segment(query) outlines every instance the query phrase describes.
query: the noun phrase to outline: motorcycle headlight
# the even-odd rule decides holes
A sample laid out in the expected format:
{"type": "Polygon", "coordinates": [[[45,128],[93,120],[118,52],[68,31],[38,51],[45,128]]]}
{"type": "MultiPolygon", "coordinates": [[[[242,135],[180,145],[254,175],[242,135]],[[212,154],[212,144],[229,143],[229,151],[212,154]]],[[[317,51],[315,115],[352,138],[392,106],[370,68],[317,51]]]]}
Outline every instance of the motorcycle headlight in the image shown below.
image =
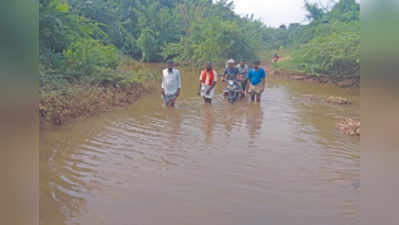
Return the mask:
{"type": "Polygon", "coordinates": [[[234,85],[234,81],[233,80],[229,80],[228,83],[230,85],[234,85]]]}

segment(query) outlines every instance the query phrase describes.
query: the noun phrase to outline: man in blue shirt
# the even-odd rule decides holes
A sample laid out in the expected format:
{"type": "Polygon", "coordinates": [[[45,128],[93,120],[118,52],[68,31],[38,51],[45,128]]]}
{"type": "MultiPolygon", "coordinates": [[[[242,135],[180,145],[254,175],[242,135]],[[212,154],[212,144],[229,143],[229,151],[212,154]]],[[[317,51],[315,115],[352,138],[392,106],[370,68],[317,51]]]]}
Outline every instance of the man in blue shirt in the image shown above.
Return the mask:
{"type": "Polygon", "coordinates": [[[255,101],[255,95],[256,97],[256,101],[260,103],[261,98],[261,94],[263,93],[265,86],[265,81],[266,75],[265,71],[261,68],[259,67],[260,63],[258,60],[254,62],[254,68],[251,69],[248,74],[248,78],[249,80],[247,90],[251,97],[251,101],[255,101]]]}

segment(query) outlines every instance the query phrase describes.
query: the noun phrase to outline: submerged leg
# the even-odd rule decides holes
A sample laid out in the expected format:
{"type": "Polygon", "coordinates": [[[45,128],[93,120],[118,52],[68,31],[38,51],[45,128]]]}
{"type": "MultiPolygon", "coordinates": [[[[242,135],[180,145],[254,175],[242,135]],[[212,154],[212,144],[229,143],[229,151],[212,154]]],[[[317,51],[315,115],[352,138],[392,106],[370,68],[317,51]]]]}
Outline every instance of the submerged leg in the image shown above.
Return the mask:
{"type": "Polygon", "coordinates": [[[165,105],[169,107],[174,107],[175,105],[175,103],[176,99],[171,99],[173,100],[169,100],[169,102],[165,105]]]}
{"type": "Polygon", "coordinates": [[[255,93],[252,92],[250,93],[251,99],[252,102],[255,101],[255,93]]]}
{"type": "Polygon", "coordinates": [[[256,94],[256,101],[259,102],[261,101],[261,94],[256,94]]]}

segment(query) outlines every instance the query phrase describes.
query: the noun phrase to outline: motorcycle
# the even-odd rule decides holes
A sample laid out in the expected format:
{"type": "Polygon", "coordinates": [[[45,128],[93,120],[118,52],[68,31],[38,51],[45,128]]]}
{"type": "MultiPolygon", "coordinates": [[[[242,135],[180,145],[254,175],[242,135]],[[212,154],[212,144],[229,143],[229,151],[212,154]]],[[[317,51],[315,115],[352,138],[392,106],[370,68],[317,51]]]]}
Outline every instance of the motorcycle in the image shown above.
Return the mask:
{"type": "Polygon", "coordinates": [[[241,88],[241,83],[235,80],[227,80],[227,86],[224,90],[224,96],[226,96],[229,102],[230,103],[232,104],[241,99],[244,93],[242,86],[241,88]]]}

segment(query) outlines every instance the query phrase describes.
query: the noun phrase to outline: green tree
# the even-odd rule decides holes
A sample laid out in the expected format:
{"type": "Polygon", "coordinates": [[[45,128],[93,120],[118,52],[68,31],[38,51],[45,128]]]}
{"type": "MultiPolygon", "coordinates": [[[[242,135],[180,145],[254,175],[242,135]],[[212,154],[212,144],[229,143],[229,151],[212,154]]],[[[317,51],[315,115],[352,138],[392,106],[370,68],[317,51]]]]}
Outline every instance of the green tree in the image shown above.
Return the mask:
{"type": "Polygon", "coordinates": [[[143,30],[137,41],[137,46],[141,49],[142,55],[142,60],[149,62],[155,60],[159,57],[158,46],[157,40],[155,38],[154,31],[150,30],[152,29],[146,28],[148,29],[143,30]]]}
{"type": "Polygon", "coordinates": [[[291,59],[280,63],[278,66],[285,68],[316,74],[322,73],[331,75],[344,74],[356,77],[360,77],[360,5],[354,0],[341,0],[327,10],[322,8],[318,5],[305,2],[305,5],[308,12],[308,17],[311,22],[306,25],[300,25],[290,26],[287,33],[288,39],[286,46],[289,46],[291,50],[291,59]]]}
{"type": "Polygon", "coordinates": [[[306,18],[310,21],[314,21],[318,20],[322,18],[324,14],[324,12],[322,8],[320,8],[319,4],[315,3],[310,3],[307,1],[305,1],[305,8],[308,14],[307,13],[306,18]]]}

